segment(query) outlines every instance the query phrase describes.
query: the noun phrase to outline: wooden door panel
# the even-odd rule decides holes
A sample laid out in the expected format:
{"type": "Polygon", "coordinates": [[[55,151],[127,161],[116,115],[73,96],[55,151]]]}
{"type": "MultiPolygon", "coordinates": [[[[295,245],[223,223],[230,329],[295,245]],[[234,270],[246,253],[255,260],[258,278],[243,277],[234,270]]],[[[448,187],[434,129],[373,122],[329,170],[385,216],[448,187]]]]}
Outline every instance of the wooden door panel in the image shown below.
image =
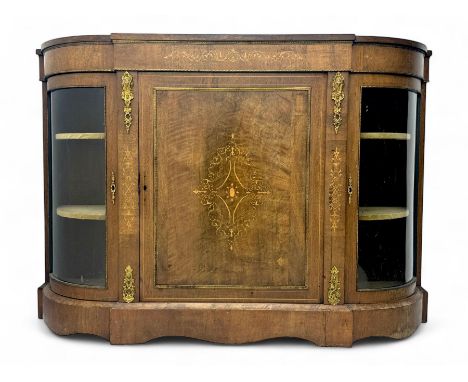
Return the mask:
{"type": "MultiPolygon", "coordinates": [[[[143,299],[179,298],[194,299],[216,298],[241,299],[319,299],[320,239],[312,242],[312,232],[320,229],[319,211],[312,201],[322,193],[314,171],[319,171],[320,163],[312,162],[311,139],[321,139],[313,133],[312,114],[320,103],[320,76],[182,76],[148,75],[141,77],[141,101],[143,197],[142,226],[143,262],[143,299]]],[[[317,144],[312,153],[319,158],[321,144],[317,144]]]]}
{"type": "Polygon", "coordinates": [[[156,285],[271,286],[305,286],[305,221],[307,210],[305,201],[307,172],[308,90],[245,90],[240,88],[174,89],[156,88],[156,113],[154,179],[156,187],[155,222],[163,222],[156,231],[156,285]]]}

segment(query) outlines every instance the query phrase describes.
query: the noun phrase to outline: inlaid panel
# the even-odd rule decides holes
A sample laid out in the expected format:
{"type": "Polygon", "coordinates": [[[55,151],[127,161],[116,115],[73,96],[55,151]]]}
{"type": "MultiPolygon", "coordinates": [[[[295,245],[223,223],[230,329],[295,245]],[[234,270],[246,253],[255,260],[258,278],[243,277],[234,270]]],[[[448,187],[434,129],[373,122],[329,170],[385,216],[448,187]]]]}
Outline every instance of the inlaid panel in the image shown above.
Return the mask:
{"type": "MultiPolygon", "coordinates": [[[[144,113],[150,112],[151,124],[145,132],[152,141],[151,154],[144,157],[151,160],[151,175],[144,173],[144,198],[152,201],[146,203],[145,213],[151,213],[152,220],[145,220],[145,236],[151,228],[152,248],[143,252],[154,259],[144,262],[154,268],[151,289],[159,295],[169,291],[176,297],[178,290],[245,290],[286,291],[308,291],[310,281],[311,229],[319,230],[320,226],[311,227],[309,195],[322,192],[311,183],[311,160],[312,84],[288,84],[269,81],[263,84],[246,82],[229,83],[224,76],[210,78],[209,83],[203,82],[171,86],[156,82],[144,85],[144,99],[151,96],[151,104],[145,107],[144,113]]],[[[312,256],[320,257],[317,250],[312,256]]]]}
{"type": "Polygon", "coordinates": [[[168,88],[155,88],[153,93],[155,118],[154,137],[155,172],[154,180],[156,256],[156,286],[186,285],[191,286],[252,286],[305,287],[306,259],[305,251],[307,172],[309,109],[309,94],[307,88],[267,88],[263,89],[227,88],[186,89],[168,88]]]}

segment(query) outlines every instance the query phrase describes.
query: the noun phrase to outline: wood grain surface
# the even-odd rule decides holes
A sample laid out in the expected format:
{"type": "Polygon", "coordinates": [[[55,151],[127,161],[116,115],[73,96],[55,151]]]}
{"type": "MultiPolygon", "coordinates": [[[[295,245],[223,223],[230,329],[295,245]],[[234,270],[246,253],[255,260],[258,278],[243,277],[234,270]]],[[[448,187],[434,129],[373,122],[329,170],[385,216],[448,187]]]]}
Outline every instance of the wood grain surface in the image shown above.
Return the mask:
{"type": "Polygon", "coordinates": [[[336,306],[317,304],[239,303],[159,303],[153,302],[126,304],[125,303],[88,301],[66,298],[51,291],[49,286],[39,289],[43,303],[43,314],[44,320],[50,329],[57,334],[68,335],[79,333],[93,334],[109,340],[114,344],[124,344],[143,343],[153,339],[168,336],[176,336],[194,338],[212,342],[235,344],[255,342],[272,338],[285,337],[301,338],[322,346],[351,346],[353,342],[368,337],[378,336],[398,339],[407,337],[415,331],[421,322],[423,305],[423,292],[419,289],[410,297],[393,303],[373,304],[349,304],[336,306]]]}
{"type": "Polygon", "coordinates": [[[268,72],[301,71],[314,72],[341,71],[359,73],[384,73],[414,76],[428,81],[427,58],[431,52],[422,44],[408,40],[347,35],[252,35],[248,36],[228,35],[160,35],[114,34],[110,36],[79,36],[53,40],[44,44],[40,52],[44,58],[43,78],[58,74],[74,72],[109,72],[129,70],[138,71],[159,71],[268,72]]]}
{"type": "Polygon", "coordinates": [[[282,299],[308,299],[319,301],[320,276],[319,262],[321,222],[319,204],[309,202],[322,193],[320,169],[322,142],[319,128],[325,79],[321,76],[239,76],[141,75],[141,135],[147,137],[142,143],[140,169],[145,180],[142,225],[144,274],[143,279],[144,299],[165,298],[213,298],[282,299]],[[231,144],[249,157],[248,164],[236,156],[238,180],[230,176],[228,160],[218,167],[212,187],[219,188],[212,212],[195,191],[200,190],[209,175],[210,163],[218,160],[219,151],[231,144]],[[252,176],[260,180],[267,193],[254,198],[244,192],[253,185],[252,176]],[[234,210],[237,219],[232,228],[241,232],[233,238],[232,247],[225,229],[234,210]],[[231,183],[241,193],[232,200],[226,196],[231,183]],[[223,227],[216,228],[213,219],[223,227]]]}

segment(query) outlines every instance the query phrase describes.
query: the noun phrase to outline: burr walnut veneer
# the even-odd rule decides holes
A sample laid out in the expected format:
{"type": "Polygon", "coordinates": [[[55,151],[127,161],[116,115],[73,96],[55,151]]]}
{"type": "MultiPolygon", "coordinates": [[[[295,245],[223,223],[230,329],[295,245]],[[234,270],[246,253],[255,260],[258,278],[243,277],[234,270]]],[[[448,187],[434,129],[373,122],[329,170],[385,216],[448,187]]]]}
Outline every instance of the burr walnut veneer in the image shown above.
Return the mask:
{"type": "Polygon", "coordinates": [[[346,35],[152,35],[114,34],[107,36],[77,36],[48,41],[38,51],[43,94],[45,193],[45,283],[38,290],[38,314],[56,334],[91,333],[105,338],[116,344],[139,343],[163,336],[184,336],[225,343],[244,343],[277,337],[299,337],[324,346],[350,346],[354,341],[370,336],[407,337],[426,319],[427,294],[421,286],[421,242],[425,97],[430,52],[422,44],[400,39],[346,35]]]}

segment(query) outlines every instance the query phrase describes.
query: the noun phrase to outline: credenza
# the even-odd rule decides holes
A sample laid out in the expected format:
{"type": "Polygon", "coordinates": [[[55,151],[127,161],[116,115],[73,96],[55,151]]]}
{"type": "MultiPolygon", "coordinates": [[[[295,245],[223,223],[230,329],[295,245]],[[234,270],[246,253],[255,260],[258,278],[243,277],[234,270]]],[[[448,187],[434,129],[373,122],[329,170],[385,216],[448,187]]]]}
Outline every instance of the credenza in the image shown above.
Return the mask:
{"type": "Polygon", "coordinates": [[[418,42],[393,38],[346,35],[193,35],[113,34],[105,36],[75,36],[48,41],[37,51],[43,92],[43,119],[45,207],[45,282],[38,290],[38,314],[56,334],[88,333],[103,337],[115,344],[142,343],[162,336],[182,336],[223,343],[248,343],[276,337],[299,337],[324,346],[350,346],[359,339],[376,336],[403,338],[412,334],[427,317],[427,292],[421,287],[421,256],[425,105],[431,51],[418,42]]]}

